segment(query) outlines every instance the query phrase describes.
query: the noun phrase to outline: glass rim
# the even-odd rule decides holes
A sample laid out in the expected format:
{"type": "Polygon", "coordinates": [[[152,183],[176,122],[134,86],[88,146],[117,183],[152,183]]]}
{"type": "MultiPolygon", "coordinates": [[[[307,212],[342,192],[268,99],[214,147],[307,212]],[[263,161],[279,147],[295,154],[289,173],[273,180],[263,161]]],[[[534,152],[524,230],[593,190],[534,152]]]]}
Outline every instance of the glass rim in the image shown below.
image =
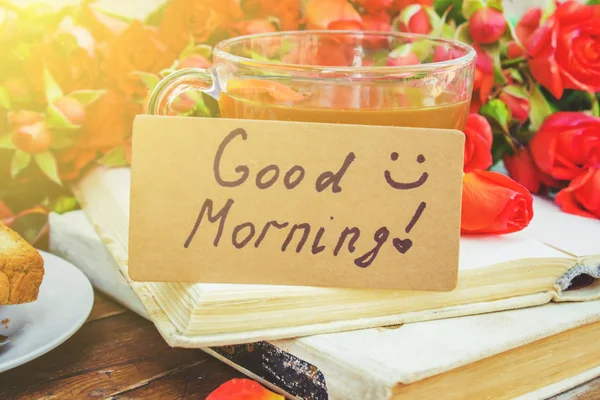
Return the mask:
{"type": "Polygon", "coordinates": [[[367,31],[351,30],[293,30],[244,35],[238,36],[224,40],[216,44],[213,49],[213,55],[231,62],[257,68],[264,68],[299,71],[309,71],[333,73],[387,73],[410,72],[434,72],[460,66],[465,66],[474,61],[476,54],[475,48],[458,40],[441,38],[428,35],[399,32],[365,30],[367,31]],[[289,36],[324,35],[351,35],[360,37],[377,36],[417,39],[424,39],[434,42],[446,44],[462,49],[466,53],[459,57],[449,60],[419,64],[392,66],[335,66],[300,64],[258,60],[230,53],[225,50],[226,47],[251,39],[269,38],[289,36]]]}

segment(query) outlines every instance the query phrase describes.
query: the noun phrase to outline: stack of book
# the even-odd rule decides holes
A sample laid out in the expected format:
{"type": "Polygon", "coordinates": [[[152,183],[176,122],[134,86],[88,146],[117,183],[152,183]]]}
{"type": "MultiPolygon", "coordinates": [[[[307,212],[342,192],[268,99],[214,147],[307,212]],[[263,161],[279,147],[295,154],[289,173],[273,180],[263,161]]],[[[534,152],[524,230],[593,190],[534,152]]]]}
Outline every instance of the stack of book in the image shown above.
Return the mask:
{"type": "Polygon", "coordinates": [[[321,288],[281,286],[135,282],[128,279],[127,262],[130,169],[97,169],[89,174],[74,188],[84,210],[51,217],[51,246],[54,252],[68,259],[87,273],[95,286],[153,322],[170,346],[201,348],[252,377],[289,396],[302,399],[342,399],[437,398],[441,392],[445,398],[545,398],[600,375],[600,346],[595,339],[600,331],[600,267],[600,222],[560,212],[550,200],[535,198],[533,223],[524,231],[504,236],[462,237],[458,288],[451,292],[436,293],[430,292],[321,288]]]}

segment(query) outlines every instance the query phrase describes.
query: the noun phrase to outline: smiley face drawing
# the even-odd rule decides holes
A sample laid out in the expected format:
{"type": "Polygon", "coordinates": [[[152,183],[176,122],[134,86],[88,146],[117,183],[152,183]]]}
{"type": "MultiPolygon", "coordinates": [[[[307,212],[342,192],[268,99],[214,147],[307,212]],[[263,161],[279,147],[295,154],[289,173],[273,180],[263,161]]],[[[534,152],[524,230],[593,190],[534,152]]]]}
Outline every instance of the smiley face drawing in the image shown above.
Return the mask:
{"type": "MultiPolygon", "coordinates": [[[[421,186],[426,182],[428,178],[428,172],[423,172],[418,180],[411,182],[398,182],[392,178],[389,170],[384,170],[384,176],[386,181],[392,188],[400,190],[407,190],[417,188],[421,186]]],[[[419,154],[415,161],[421,164],[425,162],[425,157],[421,154],[419,154]]],[[[397,152],[393,152],[389,155],[392,161],[396,161],[399,156],[397,152]]]]}

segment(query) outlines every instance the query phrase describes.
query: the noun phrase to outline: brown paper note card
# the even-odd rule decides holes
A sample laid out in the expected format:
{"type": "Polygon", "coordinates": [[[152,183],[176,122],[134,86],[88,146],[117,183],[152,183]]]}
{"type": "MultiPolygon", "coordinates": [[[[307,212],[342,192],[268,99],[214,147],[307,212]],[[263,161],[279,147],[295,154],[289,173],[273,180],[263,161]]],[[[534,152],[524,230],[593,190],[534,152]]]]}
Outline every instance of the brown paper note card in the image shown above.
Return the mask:
{"type": "Polygon", "coordinates": [[[134,127],[130,222],[129,269],[132,280],[286,285],[441,291],[453,290],[457,282],[464,136],[460,131],[293,122],[147,116],[137,116],[134,127]]]}

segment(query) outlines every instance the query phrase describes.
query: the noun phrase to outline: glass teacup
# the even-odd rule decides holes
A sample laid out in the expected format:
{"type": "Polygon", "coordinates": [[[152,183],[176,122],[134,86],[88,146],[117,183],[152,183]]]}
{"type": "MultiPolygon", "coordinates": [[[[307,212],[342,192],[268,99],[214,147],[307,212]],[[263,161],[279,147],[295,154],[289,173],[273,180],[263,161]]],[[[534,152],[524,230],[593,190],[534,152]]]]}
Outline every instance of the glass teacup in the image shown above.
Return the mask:
{"type": "Polygon", "coordinates": [[[223,41],[216,45],[213,52],[213,69],[188,68],[180,70],[164,78],[153,92],[149,102],[149,113],[171,115],[174,102],[185,93],[198,90],[217,99],[221,117],[230,118],[297,121],[458,129],[463,130],[468,112],[472,89],[476,54],[473,48],[460,42],[413,34],[386,32],[340,31],[294,31],[242,36],[223,41]]]}

